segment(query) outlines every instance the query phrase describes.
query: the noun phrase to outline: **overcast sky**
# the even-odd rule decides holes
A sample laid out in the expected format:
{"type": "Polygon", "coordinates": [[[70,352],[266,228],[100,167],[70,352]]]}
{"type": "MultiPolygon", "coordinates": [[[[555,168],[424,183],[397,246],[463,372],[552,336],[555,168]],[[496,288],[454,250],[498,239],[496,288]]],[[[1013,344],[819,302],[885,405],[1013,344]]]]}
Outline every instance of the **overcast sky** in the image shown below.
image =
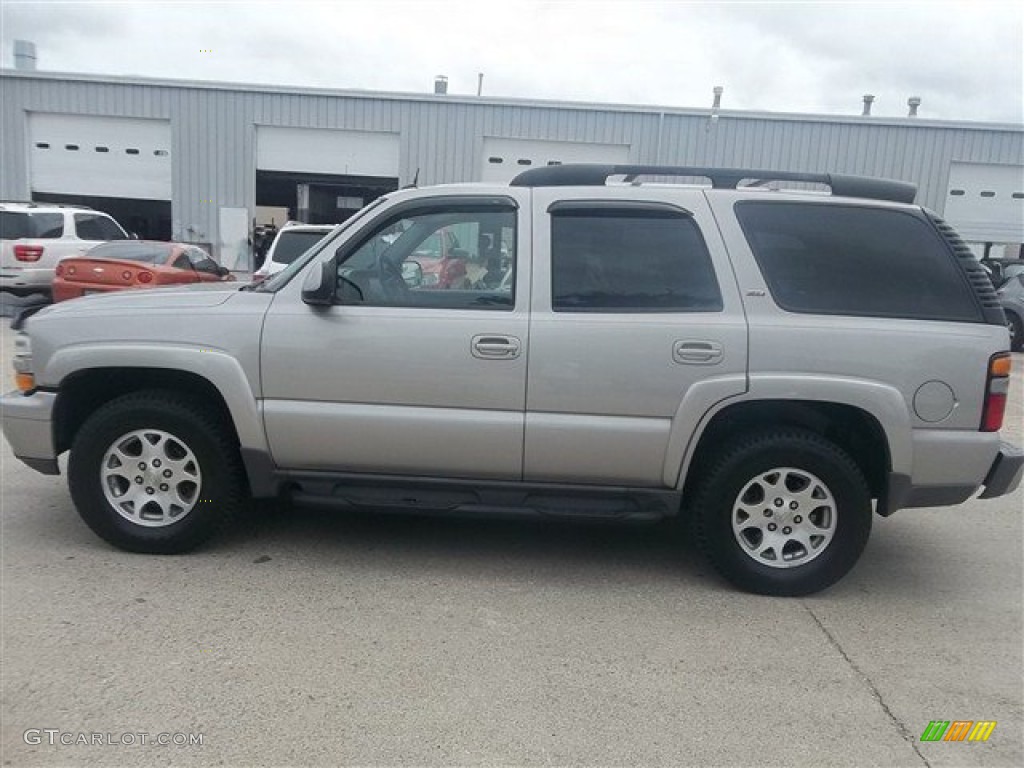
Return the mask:
{"type": "Polygon", "coordinates": [[[482,0],[461,2],[367,0],[324,2],[73,2],[0,0],[3,67],[13,66],[13,39],[35,41],[40,70],[354,89],[431,92],[434,74],[448,75],[450,93],[476,94],[478,72],[484,72],[483,93],[488,96],[691,107],[710,107],[713,85],[724,85],[723,108],[859,115],[863,93],[876,94],[874,115],[904,116],[909,95],[922,97],[921,117],[1024,123],[1024,2],[823,2],[751,3],[482,0]]]}

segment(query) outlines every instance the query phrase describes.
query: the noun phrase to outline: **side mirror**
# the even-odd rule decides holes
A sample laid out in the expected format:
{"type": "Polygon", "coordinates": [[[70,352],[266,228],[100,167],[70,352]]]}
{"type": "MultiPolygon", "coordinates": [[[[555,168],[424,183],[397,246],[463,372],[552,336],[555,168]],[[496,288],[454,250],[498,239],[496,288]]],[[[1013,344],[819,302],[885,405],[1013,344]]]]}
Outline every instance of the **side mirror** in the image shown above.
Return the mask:
{"type": "Polygon", "coordinates": [[[320,264],[320,269],[314,268],[308,272],[303,285],[302,294],[302,299],[306,304],[320,306],[333,305],[337,286],[337,268],[334,260],[330,259],[320,264]]]}
{"type": "Polygon", "coordinates": [[[406,261],[402,263],[402,278],[406,285],[412,288],[417,288],[421,286],[423,282],[423,272],[422,267],[418,261],[406,261]]]}
{"type": "Polygon", "coordinates": [[[216,274],[220,277],[224,277],[230,274],[230,270],[222,265],[218,265],[216,268],[216,274]]]}

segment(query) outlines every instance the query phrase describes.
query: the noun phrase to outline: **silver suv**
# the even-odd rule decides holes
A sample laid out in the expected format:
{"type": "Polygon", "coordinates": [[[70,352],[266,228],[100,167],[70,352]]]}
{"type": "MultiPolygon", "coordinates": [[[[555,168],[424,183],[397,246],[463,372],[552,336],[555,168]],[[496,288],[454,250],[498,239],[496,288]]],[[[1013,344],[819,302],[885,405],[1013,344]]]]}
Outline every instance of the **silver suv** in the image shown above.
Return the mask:
{"type": "Polygon", "coordinates": [[[18,295],[51,294],[56,265],[65,258],[80,256],[103,242],[128,239],[128,235],[109,215],[86,207],[27,202],[0,202],[0,289],[18,295]]]}
{"type": "Polygon", "coordinates": [[[20,319],[16,366],[20,390],[3,398],[3,428],[17,456],[41,472],[58,473],[57,455],[70,449],[68,472],[72,499],[87,524],[107,541],[134,552],[182,552],[205,541],[245,507],[246,499],[287,493],[296,500],[332,506],[651,520],[687,513],[702,548],[722,574],[742,589],[794,596],[826,588],[851,569],[865,546],[875,513],[885,517],[904,507],[941,506],[1010,493],[1020,483],[1024,454],[999,440],[1010,366],[1005,319],[989,279],[956,234],[932,213],[913,205],[913,185],[863,177],[685,168],[568,165],[526,171],[507,186],[462,185],[403,190],[378,199],[278,274],[256,287],[126,293],[69,302],[20,319]],[[425,284],[417,256],[442,230],[456,234],[467,278],[444,287],[425,284]],[[644,175],[710,178],[711,187],[637,184],[644,175]],[[832,195],[772,189],[770,182],[828,185],[832,195]]]}

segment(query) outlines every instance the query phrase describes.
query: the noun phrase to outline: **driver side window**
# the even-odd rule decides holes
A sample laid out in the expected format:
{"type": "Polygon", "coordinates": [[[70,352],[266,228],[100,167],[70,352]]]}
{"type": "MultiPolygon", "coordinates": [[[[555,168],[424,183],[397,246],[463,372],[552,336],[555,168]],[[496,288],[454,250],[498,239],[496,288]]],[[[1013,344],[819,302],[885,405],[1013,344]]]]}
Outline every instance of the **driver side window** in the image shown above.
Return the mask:
{"type": "Polygon", "coordinates": [[[515,209],[489,205],[444,209],[433,207],[388,220],[378,227],[338,264],[338,295],[343,303],[376,306],[401,306],[429,308],[510,310],[514,307],[515,239],[515,209]]]}

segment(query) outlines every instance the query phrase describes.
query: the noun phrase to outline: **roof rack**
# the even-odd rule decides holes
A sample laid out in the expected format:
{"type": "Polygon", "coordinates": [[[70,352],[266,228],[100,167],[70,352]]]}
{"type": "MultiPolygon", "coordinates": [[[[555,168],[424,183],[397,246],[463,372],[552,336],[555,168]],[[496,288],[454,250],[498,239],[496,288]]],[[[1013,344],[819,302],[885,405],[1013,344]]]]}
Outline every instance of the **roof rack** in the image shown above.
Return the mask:
{"type": "Polygon", "coordinates": [[[865,198],[913,204],[918,187],[912,183],[894,180],[852,175],[718,168],[645,165],[564,164],[531,169],[519,174],[510,182],[510,186],[527,187],[579,186],[604,186],[610,176],[626,176],[629,181],[640,175],[705,177],[709,179],[714,189],[736,189],[742,180],[752,180],[762,183],[772,181],[791,181],[827,184],[835,196],[865,198]]]}
{"type": "Polygon", "coordinates": [[[18,200],[0,200],[0,205],[5,205],[9,204],[16,205],[20,205],[31,208],[61,208],[87,210],[95,210],[90,206],[62,203],[56,203],[44,201],[18,200]]]}

